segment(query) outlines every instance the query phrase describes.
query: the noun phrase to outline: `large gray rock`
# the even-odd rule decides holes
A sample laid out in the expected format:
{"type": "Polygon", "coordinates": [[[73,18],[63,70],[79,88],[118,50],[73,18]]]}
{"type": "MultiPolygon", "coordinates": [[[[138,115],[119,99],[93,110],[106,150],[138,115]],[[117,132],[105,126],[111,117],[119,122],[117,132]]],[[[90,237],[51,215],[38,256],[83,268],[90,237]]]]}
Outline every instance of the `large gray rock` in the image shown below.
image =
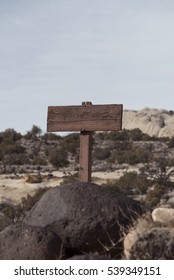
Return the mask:
{"type": "Polygon", "coordinates": [[[43,196],[40,200],[30,211],[24,220],[24,224],[34,226],[47,227],[52,231],[59,235],[67,248],[73,248],[79,252],[97,252],[101,254],[104,252],[109,252],[112,257],[119,258],[123,250],[122,241],[120,244],[120,237],[122,237],[122,230],[130,226],[132,222],[137,216],[143,212],[142,208],[139,203],[135,201],[117,193],[109,188],[90,183],[76,183],[74,184],[62,185],[49,190],[43,196]]]}
{"type": "Polygon", "coordinates": [[[17,225],[13,225],[8,227],[4,230],[0,232],[0,260],[50,260],[57,259],[61,257],[62,251],[61,253],[62,247],[62,242],[59,237],[43,228],[26,226],[17,225]]]}

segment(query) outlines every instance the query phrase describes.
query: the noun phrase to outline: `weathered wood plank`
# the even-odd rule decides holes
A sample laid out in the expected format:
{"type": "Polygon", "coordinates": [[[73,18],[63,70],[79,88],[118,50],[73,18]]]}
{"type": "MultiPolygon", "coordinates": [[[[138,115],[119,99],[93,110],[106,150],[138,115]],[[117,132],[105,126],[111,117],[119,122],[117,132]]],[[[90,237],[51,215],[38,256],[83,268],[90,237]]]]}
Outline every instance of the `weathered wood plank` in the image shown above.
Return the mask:
{"type": "Polygon", "coordinates": [[[80,106],[52,106],[48,107],[47,132],[69,131],[105,131],[122,130],[122,119],[123,105],[111,105],[102,105],[80,106]]]}
{"type": "Polygon", "coordinates": [[[88,131],[82,131],[80,134],[80,155],[79,160],[80,158],[79,178],[80,182],[90,182],[91,180],[91,168],[92,162],[91,164],[92,158],[92,133],[88,131]]]}

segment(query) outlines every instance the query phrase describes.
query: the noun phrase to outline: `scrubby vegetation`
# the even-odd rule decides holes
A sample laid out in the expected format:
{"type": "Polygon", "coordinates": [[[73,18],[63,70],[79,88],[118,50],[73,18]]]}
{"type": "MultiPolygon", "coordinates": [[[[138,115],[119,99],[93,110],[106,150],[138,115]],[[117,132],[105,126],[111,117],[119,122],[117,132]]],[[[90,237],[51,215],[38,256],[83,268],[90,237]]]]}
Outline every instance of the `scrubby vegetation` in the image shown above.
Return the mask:
{"type": "MultiPolygon", "coordinates": [[[[174,184],[171,179],[174,174],[174,138],[163,138],[151,137],[137,129],[130,130],[124,130],[117,132],[103,132],[93,134],[93,168],[97,171],[108,171],[119,169],[120,166],[138,166],[138,172],[129,172],[125,171],[125,174],[117,180],[110,181],[106,184],[118,191],[133,196],[138,195],[142,195],[146,203],[152,207],[159,203],[160,199],[165,196],[168,191],[174,190],[174,184]]],[[[3,174],[32,172],[34,170],[50,172],[54,170],[62,170],[69,168],[73,171],[77,171],[79,166],[79,133],[73,133],[68,135],[62,136],[52,133],[47,133],[43,134],[41,129],[35,125],[24,136],[12,129],[8,129],[0,133],[0,173],[3,174]]],[[[73,182],[78,180],[77,174],[64,178],[63,183],[73,182]]]]}
{"type": "Polygon", "coordinates": [[[131,195],[136,194],[136,195],[141,194],[145,194],[151,184],[151,183],[147,178],[145,175],[140,175],[135,172],[127,172],[117,180],[108,181],[108,187],[111,187],[117,191],[121,192],[127,195],[131,195]]]}
{"type": "MultiPolygon", "coordinates": [[[[0,173],[7,173],[17,172],[25,170],[26,164],[30,170],[30,166],[39,167],[44,169],[47,167],[52,167],[56,169],[67,166],[71,163],[78,165],[79,144],[79,133],[73,133],[63,137],[53,133],[47,133],[43,134],[40,128],[35,125],[24,136],[12,129],[8,129],[0,133],[0,173]]],[[[126,130],[123,130],[119,132],[113,132],[95,133],[93,136],[93,160],[94,166],[97,161],[103,162],[102,161],[114,166],[118,164],[124,164],[135,165],[139,163],[147,164],[158,160],[154,158],[158,155],[158,145],[162,146],[163,154],[167,154],[170,150],[174,149],[174,139],[162,139],[150,136],[141,132],[138,128],[130,131],[126,130]]],[[[173,164],[172,160],[170,164],[173,164]]]]}
{"type": "Polygon", "coordinates": [[[0,133],[0,172],[1,174],[26,172],[24,171],[32,169],[32,165],[35,168],[46,169],[53,168],[57,169],[61,167],[65,167],[72,161],[78,163],[79,141],[79,134],[77,133],[67,135],[63,137],[53,133],[48,133],[42,134],[42,130],[34,124],[30,131],[28,131],[24,136],[12,129],[8,129],[0,133]]]}

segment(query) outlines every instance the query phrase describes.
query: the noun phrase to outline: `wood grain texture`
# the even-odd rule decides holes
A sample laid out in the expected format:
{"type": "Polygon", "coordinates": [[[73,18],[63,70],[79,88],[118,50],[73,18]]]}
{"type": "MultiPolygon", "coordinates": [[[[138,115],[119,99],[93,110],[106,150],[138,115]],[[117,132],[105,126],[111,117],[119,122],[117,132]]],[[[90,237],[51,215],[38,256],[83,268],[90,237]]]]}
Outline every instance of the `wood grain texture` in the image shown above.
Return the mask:
{"type": "Polygon", "coordinates": [[[122,117],[123,107],[121,104],[117,105],[113,104],[111,105],[99,105],[81,106],[83,105],[77,106],[52,106],[48,107],[47,130],[48,132],[69,131],[107,131],[122,130],[122,117]]]}
{"type": "Polygon", "coordinates": [[[92,133],[90,132],[82,131],[80,134],[80,154],[79,161],[80,159],[79,177],[79,181],[82,182],[90,182],[91,180],[91,175],[92,157],[92,133]]]}

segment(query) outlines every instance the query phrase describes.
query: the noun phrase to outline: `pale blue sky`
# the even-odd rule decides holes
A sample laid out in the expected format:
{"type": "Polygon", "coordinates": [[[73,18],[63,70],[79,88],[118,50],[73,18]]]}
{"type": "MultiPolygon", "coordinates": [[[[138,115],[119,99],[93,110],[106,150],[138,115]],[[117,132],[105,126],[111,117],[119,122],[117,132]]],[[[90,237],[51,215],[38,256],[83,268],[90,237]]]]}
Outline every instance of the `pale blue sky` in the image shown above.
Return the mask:
{"type": "Polygon", "coordinates": [[[95,104],[123,104],[125,109],[141,109],[145,107],[170,109],[174,111],[174,0],[29,0],[0,0],[0,127],[0,131],[10,127],[24,133],[35,124],[46,130],[47,107],[51,105],[80,105],[82,101],[90,100],[95,104]]]}

